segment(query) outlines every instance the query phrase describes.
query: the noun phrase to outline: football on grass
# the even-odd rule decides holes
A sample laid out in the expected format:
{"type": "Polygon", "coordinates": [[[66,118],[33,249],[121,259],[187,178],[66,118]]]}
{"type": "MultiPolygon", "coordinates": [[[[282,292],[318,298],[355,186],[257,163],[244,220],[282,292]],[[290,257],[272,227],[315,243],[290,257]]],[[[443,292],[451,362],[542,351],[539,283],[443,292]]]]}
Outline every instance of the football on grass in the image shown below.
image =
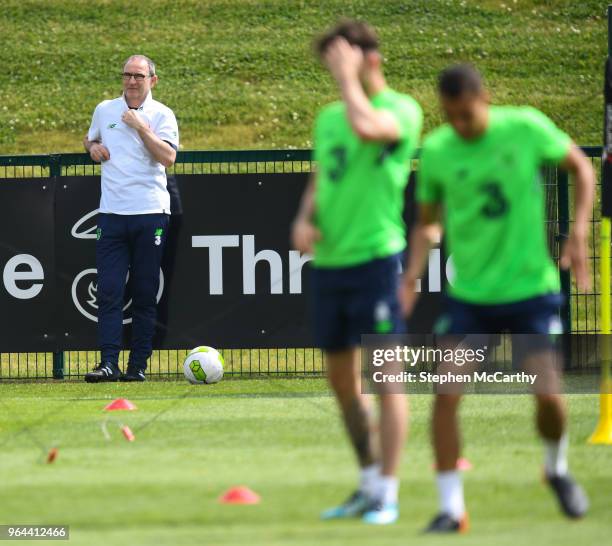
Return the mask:
{"type": "Polygon", "coordinates": [[[187,380],[193,384],[209,384],[216,383],[222,379],[223,375],[223,367],[224,361],[222,356],[216,349],[206,346],[200,346],[193,349],[187,356],[184,362],[184,374],[187,380]]]}

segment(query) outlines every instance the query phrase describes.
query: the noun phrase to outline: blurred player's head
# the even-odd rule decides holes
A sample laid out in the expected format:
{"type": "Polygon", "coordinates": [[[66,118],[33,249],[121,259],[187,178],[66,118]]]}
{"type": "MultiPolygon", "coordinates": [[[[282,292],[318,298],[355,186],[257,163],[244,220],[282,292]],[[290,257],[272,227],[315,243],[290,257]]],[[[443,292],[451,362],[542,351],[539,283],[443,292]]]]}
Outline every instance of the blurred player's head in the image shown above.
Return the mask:
{"type": "Polygon", "coordinates": [[[438,86],[442,109],[447,120],[458,134],[465,139],[472,139],[481,135],[486,129],[488,122],[489,95],[484,87],[481,75],[475,67],[469,64],[457,64],[446,69],[439,75],[438,86]]]}
{"type": "Polygon", "coordinates": [[[143,55],[133,55],[126,60],[123,69],[123,88],[126,99],[131,102],[143,102],[150,90],[154,87],[157,82],[157,77],[155,71],[155,65],[152,60],[143,55]]]}
{"type": "Polygon", "coordinates": [[[382,57],[379,51],[379,42],[378,37],[374,29],[364,22],[350,19],[343,19],[334,27],[330,29],[318,38],[315,43],[315,48],[319,57],[323,59],[328,48],[336,39],[341,38],[345,39],[348,43],[354,47],[358,47],[363,52],[363,64],[360,71],[360,78],[363,85],[367,87],[372,75],[381,72],[382,57]]]}

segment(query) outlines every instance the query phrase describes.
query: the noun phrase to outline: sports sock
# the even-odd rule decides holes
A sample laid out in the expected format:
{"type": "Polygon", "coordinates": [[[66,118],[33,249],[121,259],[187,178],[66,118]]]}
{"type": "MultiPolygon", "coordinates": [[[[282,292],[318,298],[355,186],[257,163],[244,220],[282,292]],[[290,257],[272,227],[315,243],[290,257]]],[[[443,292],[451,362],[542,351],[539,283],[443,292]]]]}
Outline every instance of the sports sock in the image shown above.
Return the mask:
{"type": "Polygon", "coordinates": [[[379,476],[377,491],[375,495],[376,499],[381,501],[384,504],[394,504],[398,502],[399,479],[394,476],[379,476]]]}
{"type": "Polygon", "coordinates": [[[360,485],[359,489],[363,492],[370,497],[375,497],[377,490],[377,484],[380,477],[380,465],[377,463],[361,468],[360,485]]]}
{"type": "Polygon", "coordinates": [[[552,476],[565,476],[568,472],[568,463],[567,459],[568,441],[568,436],[565,432],[558,441],[544,439],[545,449],[545,470],[547,475],[552,476]]]}
{"type": "Polygon", "coordinates": [[[452,471],[438,472],[437,477],[437,483],[439,492],[440,508],[441,512],[448,514],[454,519],[459,520],[462,518],[465,512],[465,505],[463,491],[463,485],[461,475],[457,470],[452,471]]]}

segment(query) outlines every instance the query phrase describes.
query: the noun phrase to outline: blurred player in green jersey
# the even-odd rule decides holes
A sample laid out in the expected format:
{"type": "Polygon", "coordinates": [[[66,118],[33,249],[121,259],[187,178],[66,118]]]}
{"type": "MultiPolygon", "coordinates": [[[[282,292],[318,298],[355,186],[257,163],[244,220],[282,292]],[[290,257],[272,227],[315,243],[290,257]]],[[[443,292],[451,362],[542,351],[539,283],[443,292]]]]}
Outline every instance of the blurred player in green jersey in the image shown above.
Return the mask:
{"type": "MultiPolygon", "coordinates": [[[[514,334],[539,334],[543,340],[561,330],[558,311],[561,301],[558,271],[549,254],[546,240],[543,193],[539,171],[543,164],[555,164],[574,175],[576,189],[574,225],[562,251],[561,267],[572,268],[579,288],[588,287],[587,246],[588,225],[592,209],[595,180],[591,163],[577,146],[541,112],[529,107],[491,107],[479,73],[470,65],[456,65],[442,72],[439,83],[441,105],[448,122],[431,133],[424,141],[417,182],[418,224],[411,237],[411,257],[399,291],[404,314],[411,314],[416,298],[415,285],[423,270],[432,239],[430,235],[438,223],[442,223],[455,271],[454,279],[448,289],[446,309],[436,328],[436,333],[457,335],[508,331],[514,334]]],[[[440,512],[426,529],[431,532],[458,532],[468,528],[461,478],[455,466],[460,454],[459,429],[456,416],[461,394],[437,394],[433,412],[433,439],[438,472],[437,479],[440,501],[440,512]]],[[[567,452],[566,412],[562,397],[557,393],[536,393],[537,427],[545,445],[545,475],[565,514],[574,518],[584,515],[588,507],[586,495],[568,473],[567,452]]],[[[537,366],[551,356],[551,347],[541,347],[525,357],[525,361],[537,366]]]]}
{"type": "Polygon", "coordinates": [[[405,228],[402,217],[404,191],[409,175],[411,159],[417,147],[422,125],[422,110],[413,98],[390,89],[385,82],[376,34],[368,25],[356,21],[344,21],[317,40],[318,53],[338,85],[342,100],[325,106],[316,118],[314,133],[316,171],[308,184],[292,229],[292,239],[295,249],[314,255],[313,270],[314,327],[316,343],[325,351],[329,382],[335,393],[361,469],[361,480],[358,488],[345,503],[322,514],[323,519],[358,517],[369,523],[385,524],[394,522],[398,516],[398,467],[407,426],[407,409],[405,397],[399,394],[381,394],[380,421],[376,427],[368,401],[361,391],[359,348],[362,334],[401,333],[403,326],[397,295],[401,265],[400,256],[405,247],[405,228]]]}

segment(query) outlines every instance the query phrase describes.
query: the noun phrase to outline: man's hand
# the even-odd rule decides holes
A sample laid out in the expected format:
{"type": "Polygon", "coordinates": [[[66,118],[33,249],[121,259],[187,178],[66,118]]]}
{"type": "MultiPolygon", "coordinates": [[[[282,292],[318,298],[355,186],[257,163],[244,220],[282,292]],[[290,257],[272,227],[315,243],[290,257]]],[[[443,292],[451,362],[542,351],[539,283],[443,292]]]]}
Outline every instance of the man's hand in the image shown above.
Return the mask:
{"type": "Polygon", "coordinates": [[[96,162],[100,162],[105,161],[110,159],[110,155],[109,151],[106,147],[99,143],[92,143],[89,149],[89,153],[92,160],[96,162]]]}
{"type": "Polygon", "coordinates": [[[314,243],[322,238],[320,232],[310,221],[303,219],[296,219],[292,226],[291,239],[293,247],[302,253],[314,254],[314,243]]]}
{"type": "Polygon", "coordinates": [[[411,315],[418,299],[419,294],[416,291],[416,279],[409,277],[406,273],[402,277],[398,290],[398,298],[402,314],[406,318],[411,315]]]}
{"type": "Polygon", "coordinates": [[[166,168],[170,168],[175,162],[177,153],[175,149],[167,142],[158,137],[149,126],[146,120],[141,117],[135,110],[130,109],[124,112],[121,119],[127,125],[137,131],[139,136],[148,152],[152,157],[166,168]]]}
{"type": "Polygon", "coordinates": [[[358,47],[350,45],[346,39],[339,37],[330,44],[325,53],[324,59],[331,73],[338,83],[352,79],[358,80],[359,76],[359,72],[363,63],[364,57],[362,50],[358,47]]]}
{"type": "Polygon", "coordinates": [[[582,150],[572,143],[565,159],[561,162],[560,166],[565,169],[573,176],[575,185],[575,208],[573,228],[568,239],[565,243],[561,252],[560,265],[563,269],[569,269],[573,271],[578,288],[583,291],[590,289],[591,283],[587,258],[588,229],[592,213],[595,190],[595,175],[591,161],[586,156],[582,150]]]}
{"type": "Polygon", "coordinates": [[[587,237],[586,232],[579,232],[572,230],[568,239],[565,243],[562,250],[560,261],[561,268],[566,270],[571,269],[575,277],[578,289],[582,291],[590,290],[591,286],[591,282],[587,260],[587,237]]]}
{"type": "Polygon", "coordinates": [[[121,120],[130,127],[138,131],[140,130],[147,129],[149,127],[145,120],[140,117],[135,110],[130,109],[123,113],[121,120]]]}

